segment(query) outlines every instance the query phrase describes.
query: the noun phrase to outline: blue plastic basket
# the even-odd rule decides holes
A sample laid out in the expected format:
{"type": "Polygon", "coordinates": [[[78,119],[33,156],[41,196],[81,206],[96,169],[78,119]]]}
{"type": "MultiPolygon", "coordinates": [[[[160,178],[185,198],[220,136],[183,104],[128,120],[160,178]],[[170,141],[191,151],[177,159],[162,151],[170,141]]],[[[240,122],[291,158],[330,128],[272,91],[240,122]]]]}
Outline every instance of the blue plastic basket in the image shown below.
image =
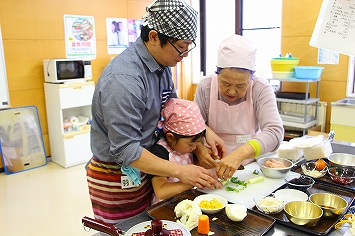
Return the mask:
{"type": "Polygon", "coordinates": [[[295,71],[295,77],[298,79],[304,79],[315,80],[320,78],[324,67],[314,66],[296,66],[294,67],[295,71]]]}

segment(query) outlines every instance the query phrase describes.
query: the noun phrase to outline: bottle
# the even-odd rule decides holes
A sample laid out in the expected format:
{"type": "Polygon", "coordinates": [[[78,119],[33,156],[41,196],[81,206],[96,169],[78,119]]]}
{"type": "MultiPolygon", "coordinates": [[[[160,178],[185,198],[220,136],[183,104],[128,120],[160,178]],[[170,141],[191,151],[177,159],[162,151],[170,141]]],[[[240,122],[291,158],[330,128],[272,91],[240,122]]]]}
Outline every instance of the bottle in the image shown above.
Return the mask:
{"type": "Polygon", "coordinates": [[[151,229],[148,229],[145,233],[144,235],[147,236],[169,236],[170,234],[169,230],[163,228],[163,224],[161,220],[152,220],[151,223],[151,229]]]}

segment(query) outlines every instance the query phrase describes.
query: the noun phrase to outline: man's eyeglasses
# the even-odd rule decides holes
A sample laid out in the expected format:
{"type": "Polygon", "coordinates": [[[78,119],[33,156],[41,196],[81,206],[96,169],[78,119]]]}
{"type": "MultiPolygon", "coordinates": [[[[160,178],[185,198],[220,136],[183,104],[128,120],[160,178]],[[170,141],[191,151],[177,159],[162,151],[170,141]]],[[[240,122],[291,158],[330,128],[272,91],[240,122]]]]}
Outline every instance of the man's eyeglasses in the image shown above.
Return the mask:
{"type": "Polygon", "coordinates": [[[188,53],[193,49],[197,46],[196,45],[194,41],[191,42],[193,43],[189,45],[189,49],[182,52],[171,42],[168,40],[168,41],[175,49],[179,54],[179,56],[183,56],[183,55],[188,53]]]}

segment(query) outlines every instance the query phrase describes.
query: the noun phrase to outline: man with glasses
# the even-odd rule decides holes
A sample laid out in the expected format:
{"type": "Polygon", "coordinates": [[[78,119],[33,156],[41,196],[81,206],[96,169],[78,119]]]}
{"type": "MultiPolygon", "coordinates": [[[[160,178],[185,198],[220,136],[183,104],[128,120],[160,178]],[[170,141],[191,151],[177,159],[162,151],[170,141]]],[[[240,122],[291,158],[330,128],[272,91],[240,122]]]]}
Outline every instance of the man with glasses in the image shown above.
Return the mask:
{"type": "MultiPolygon", "coordinates": [[[[147,7],[147,13],[141,31],[141,35],[135,43],[109,62],[103,71],[97,83],[92,103],[91,145],[93,156],[87,167],[87,178],[91,200],[95,218],[110,224],[115,224],[143,212],[150,203],[153,191],[148,174],[178,178],[183,182],[199,188],[220,188],[221,184],[215,175],[201,167],[193,165],[181,165],[161,159],[148,151],[156,141],[156,132],[162,106],[168,99],[177,97],[170,67],[175,66],[196,46],[194,42],[197,30],[197,12],[183,0],[156,0],[147,7]]],[[[222,140],[209,130],[207,140],[216,155],[226,151],[222,140]]]]}
{"type": "Polygon", "coordinates": [[[283,123],[278,111],[275,95],[271,86],[266,80],[254,76],[254,72],[256,56],[256,49],[253,45],[250,39],[239,35],[232,35],[221,42],[218,50],[217,69],[215,74],[207,76],[199,82],[195,96],[195,101],[199,106],[201,113],[209,127],[224,140],[227,150],[227,155],[221,159],[216,169],[217,176],[222,176],[226,179],[231,177],[242,163],[245,165],[255,160],[255,158],[261,155],[272,151],[276,151],[283,140],[284,134],[283,123]]]}

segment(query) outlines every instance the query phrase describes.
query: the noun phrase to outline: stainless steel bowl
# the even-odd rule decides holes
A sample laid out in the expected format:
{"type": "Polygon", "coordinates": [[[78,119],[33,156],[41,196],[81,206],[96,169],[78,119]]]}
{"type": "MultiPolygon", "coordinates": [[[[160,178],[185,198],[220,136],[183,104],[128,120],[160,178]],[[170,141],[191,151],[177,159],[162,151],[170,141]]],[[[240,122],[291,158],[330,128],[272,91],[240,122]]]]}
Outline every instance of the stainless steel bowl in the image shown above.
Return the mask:
{"type": "Polygon", "coordinates": [[[309,228],[310,228],[316,225],[319,221],[323,214],[323,210],[318,206],[315,204],[310,202],[300,201],[293,201],[288,203],[287,203],[284,208],[285,214],[286,212],[287,217],[292,223],[309,228]]]}
{"type": "Polygon", "coordinates": [[[310,194],[309,200],[313,203],[317,205],[322,208],[323,212],[323,217],[328,218],[335,218],[342,214],[346,209],[348,205],[348,202],[343,198],[337,195],[329,193],[315,193],[311,195],[310,194]]]}
{"type": "Polygon", "coordinates": [[[355,168],[355,155],[353,155],[345,153],[333,153],[328,157],[329,163],[331,166],[348,167],[355,168]]]}
{"type": "Polygon", "coordinates": [[[260,168],[260,169],[264,175],[265,176],[271,178],[281,178],[285,177],[290,170],[293,166],[293,162],[289,160],[284,158],[270,157],[265,157],[258,159],[257,162],[260,168]],[[286,167],[284,168],[274,168],[266,167],[265,164],[269,159],[273,159],[278,161],[286,167]]]}

